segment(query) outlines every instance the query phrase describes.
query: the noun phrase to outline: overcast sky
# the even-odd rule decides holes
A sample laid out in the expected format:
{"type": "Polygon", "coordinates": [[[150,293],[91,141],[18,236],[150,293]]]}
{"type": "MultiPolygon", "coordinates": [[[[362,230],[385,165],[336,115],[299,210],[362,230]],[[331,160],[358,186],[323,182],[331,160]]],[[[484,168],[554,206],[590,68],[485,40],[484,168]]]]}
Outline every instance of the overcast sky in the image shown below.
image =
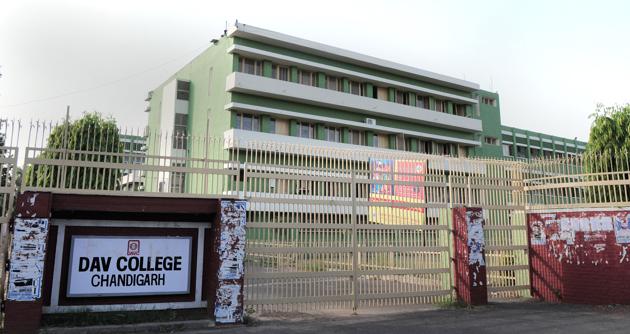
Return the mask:
{"type": "Polygon", "coordinates": [[[124,126],[143,127],[147,120],[145,95],[192,58],[222,33],[226,22],[240,22],[316,41],[479,83],[482,88],[500,92],[502,124],[587,140],[590,123],[589,117],[598,102],[609,104],[630,102],[630,1],[364,1],[183,1],[50,1],[4,1],[0,7],[0,117],[60,119],[70,104],[73,117],[94,110],[116,117],[124,126]]]}

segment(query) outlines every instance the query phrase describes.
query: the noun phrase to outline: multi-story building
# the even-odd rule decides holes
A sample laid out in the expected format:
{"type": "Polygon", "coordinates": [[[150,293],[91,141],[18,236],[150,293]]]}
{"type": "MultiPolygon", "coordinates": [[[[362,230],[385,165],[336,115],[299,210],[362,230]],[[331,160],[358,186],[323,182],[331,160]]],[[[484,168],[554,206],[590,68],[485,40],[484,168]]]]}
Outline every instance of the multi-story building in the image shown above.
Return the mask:
{"type": "Polygon", "coordinates": [[[243,24],[237,24],[228,30],[207,49],[149,94],[149,130],[181,135],[166,145],[168,155],[198,157],[202,153],[189,148],[187,135],[231,138],[242,144],[252,141],[286,142],[311,146],[355,148],[360,145],[363,150],[399,150],[451,156],[527,157],[580,153],[584,148],[584,143],[501,126],[498,94],[481,90],[478,84],[307,40],[243,24]]]}
{"type": "MultiPolygon", "coordinates": [[[[141,165],[145,163],[146,147],[146,141],[144,137],[135,135],[120,135],[119,140],[122,147],[122,163],[127,164],[137,164],[141,165]]],[[[121,190],[138,190],[142,189],[144,176],[141,170],[128,169],[124,169],[120,178],[121,190]]]]}

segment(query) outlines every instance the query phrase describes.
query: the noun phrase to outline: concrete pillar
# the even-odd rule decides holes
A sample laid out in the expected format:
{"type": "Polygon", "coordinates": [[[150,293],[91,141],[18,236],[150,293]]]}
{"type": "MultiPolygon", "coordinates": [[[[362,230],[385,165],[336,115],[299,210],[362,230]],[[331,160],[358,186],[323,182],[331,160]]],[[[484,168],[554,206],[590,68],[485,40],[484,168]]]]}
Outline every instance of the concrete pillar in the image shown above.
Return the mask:
{"type": "Polygon", "coordinates": [[[487,285],[485,255],[485,242],[483,230],[485,223],[483,215],[483,210],[479,208],[462,207],[453,209],[453,221],[454,253],[455,287],[458,300],[470,305],[482,305],[487,304],[487,285]]]}
{"type": "Polygon", "coordinates": [[[246,201],[221,200],[215,224],[213,224],[214,246],[212,250],[210,271],[217,273],[209,283],[208,309],[210,313],[214,315],[216,324],[235,324],[242,322],[243,312],[243,288],[244,284],[243,263],[234,270],[234,259],[243,259],[245,254],[246,230],[246,201]]]}
{"type": "Polygon", "coordinates": [[[16,216],[14,223],[13,246],[10,258],[9,278],[7,288],[7,299],[5,303],[5,329],[7,333],[38,333],[41,322],[43,302],[42,292],[51,287],[44,286],[43,281],[45,271],[44,267],[48,242],[49,220],[51,213],[52,197],[51,193],[41,193],[25,192],[17,197],[16,216]],[[41,244],[46,245],[43,250],[21,247],[24,243],[22,238],[26,237],[24,233],[28,233],[29,244],[41,244]],[[24,281],[32,279],[32,291],[25,293],[25,286],[18,287],[12,283],[18,280],[24,281]],[[31,272],[22,273],[25,267],[38,269],[31,272]]]}

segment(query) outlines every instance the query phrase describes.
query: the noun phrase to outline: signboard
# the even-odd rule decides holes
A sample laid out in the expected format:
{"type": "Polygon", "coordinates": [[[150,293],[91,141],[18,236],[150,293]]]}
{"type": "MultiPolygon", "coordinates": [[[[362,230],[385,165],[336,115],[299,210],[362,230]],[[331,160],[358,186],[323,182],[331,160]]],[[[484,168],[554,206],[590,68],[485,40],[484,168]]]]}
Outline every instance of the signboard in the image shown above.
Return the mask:
{"type": "Polygon", "coordinates": [[[72,236],[67,297],[108,296],[151,295],[162,294],[188,294],[190,289],[192,238],[188,237],[89,236],[72,236]]]}
{"type": "Polygon", "coordinates": [[[417,204],[425,202],[425,198],[424,187],[419,184],[424,181],[424,176],[426,172],[426,161],[406,160],[376,159],[370,158],[371,179],[376,180],[381,180],[388,183],[375,183],[371,184],[370,189],[369,202],[383,202],[392,203],[391,207],[373,206],[369,206],[369,212],[370,222],[384,224],[419,224],[423,222],[423,218],[424,208],[411,206],[396,206],[395,203],[410,203],[417,204]],[[402,184],[392,184],[392,181],[398,181],[402,184]]]}

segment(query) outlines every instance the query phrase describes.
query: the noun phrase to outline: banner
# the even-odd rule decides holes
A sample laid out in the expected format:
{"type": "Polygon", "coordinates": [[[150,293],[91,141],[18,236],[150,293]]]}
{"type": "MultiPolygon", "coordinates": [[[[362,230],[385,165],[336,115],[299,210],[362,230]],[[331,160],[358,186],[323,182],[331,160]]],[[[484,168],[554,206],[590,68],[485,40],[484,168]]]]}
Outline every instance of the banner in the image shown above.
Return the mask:
{"type": "Polygon", "coordinates": [[[421,224],[423,221],[424,208],[410,206],[396,206],[396,203],[413,203],[417,204],[425,202],[425,196],[424,187],[419,184],[424,181],[424,176],[426,172],[426,162],[413,160],[370,159],[370,163],[371,179],[387,181],[383,183],[373,183],[370,187],[369,202],[381,202],[392,203],[392,206],[369,206],[369,218],[370,222],[383,224],[421,224]],[[391,181],[410,182],[402,184],[392,184],[391,181]]]}
{"type": "Polygon", "coordinates": [[[89,236],[72,236],[67,297],[108,296],[187,294],[190,290],[192,237],[89,236]]]}

